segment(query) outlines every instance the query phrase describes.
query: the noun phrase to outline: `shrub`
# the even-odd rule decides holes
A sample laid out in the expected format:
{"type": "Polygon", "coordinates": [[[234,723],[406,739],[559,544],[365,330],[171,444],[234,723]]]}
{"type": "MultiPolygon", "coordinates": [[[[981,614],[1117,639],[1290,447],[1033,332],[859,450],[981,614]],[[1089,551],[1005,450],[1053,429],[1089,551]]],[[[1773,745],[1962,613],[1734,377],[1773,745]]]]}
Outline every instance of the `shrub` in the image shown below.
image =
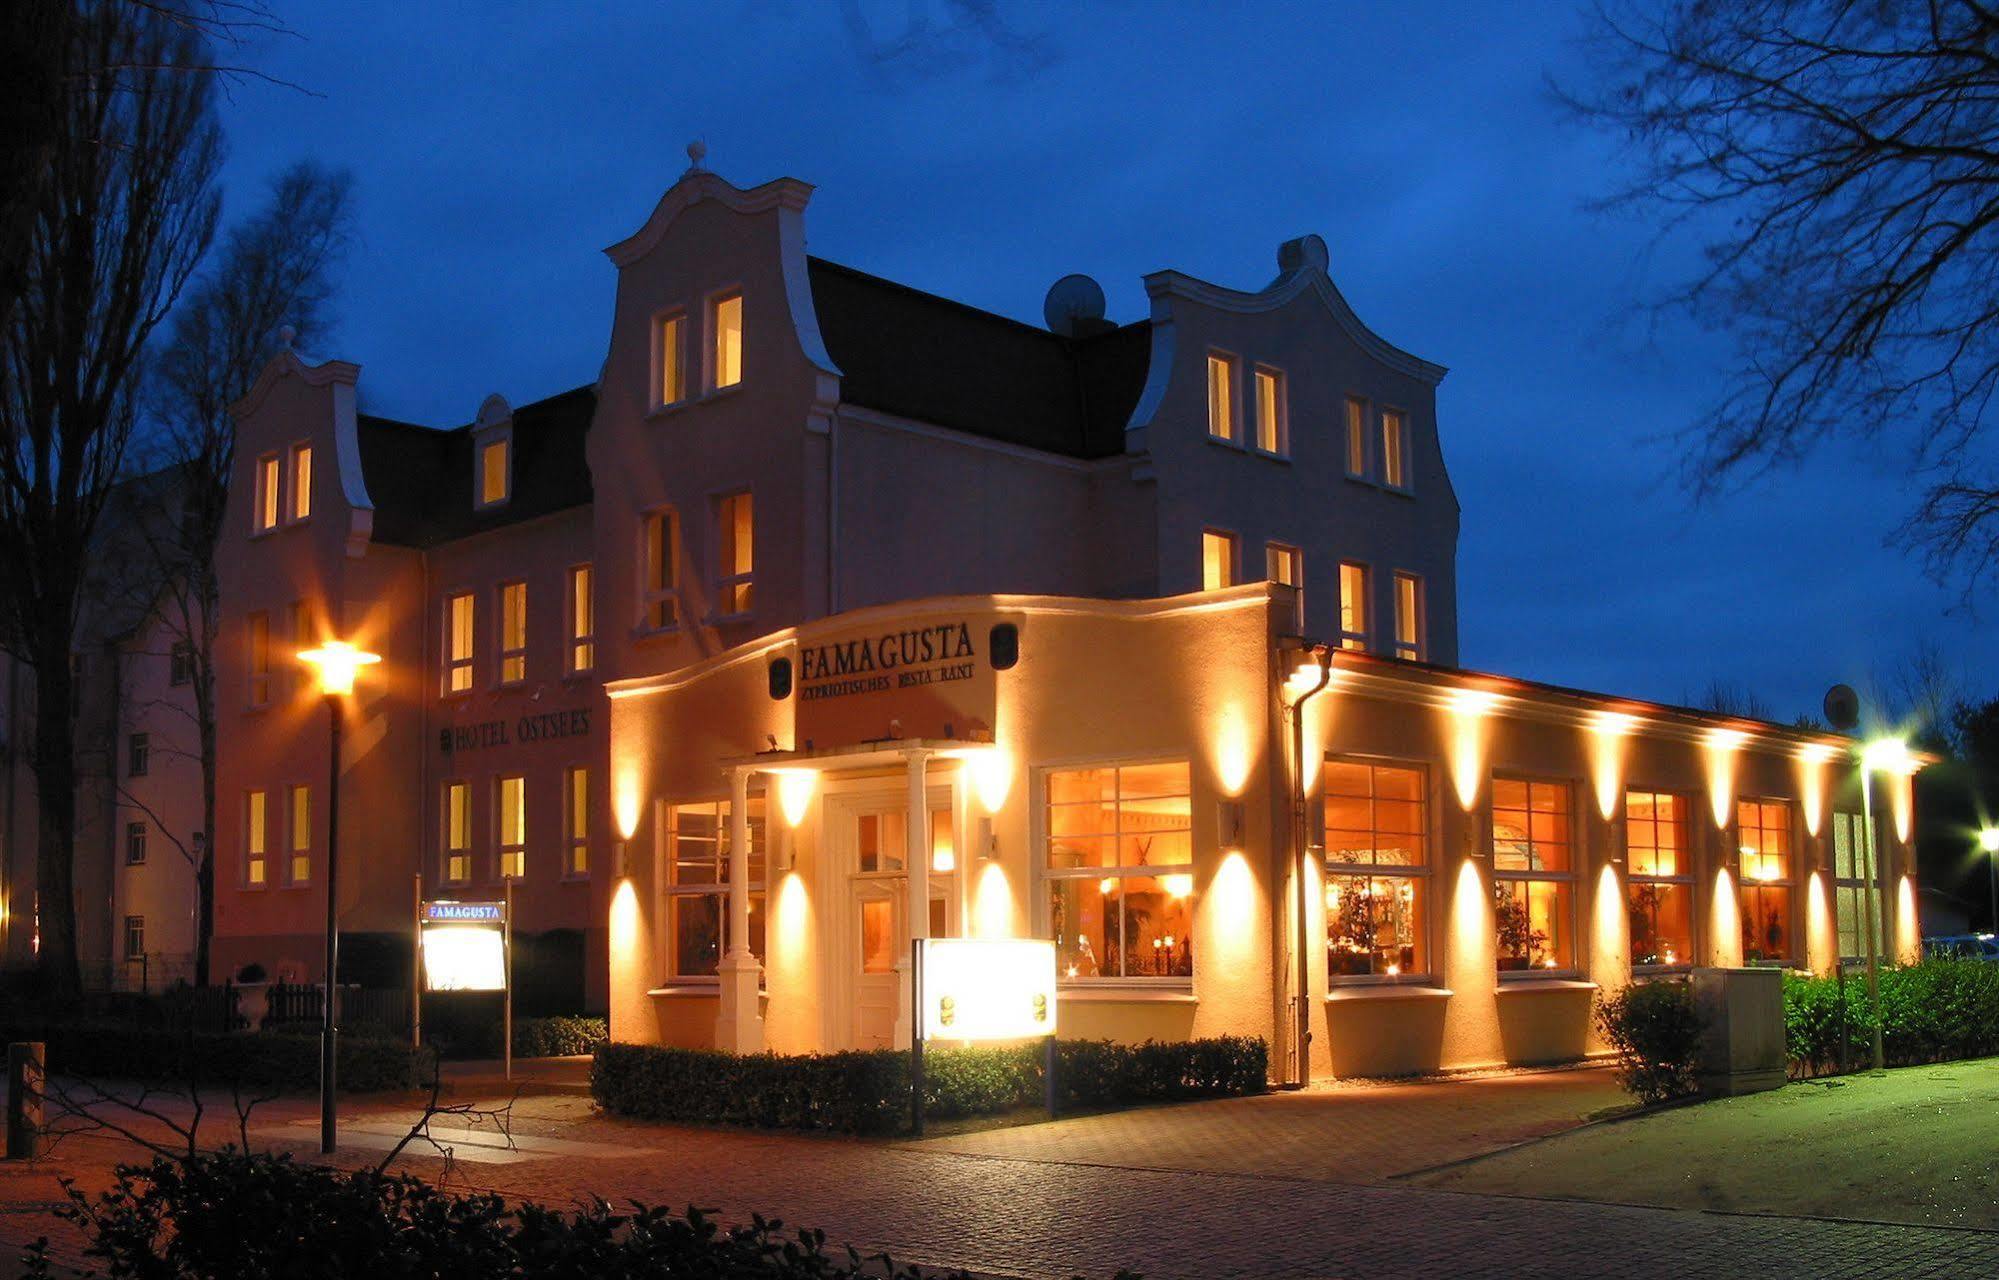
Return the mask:
{"type": "MultiPolygon", "coordinates": [[[[92,1256],[108,1261],[110,1274],[158,1277],[282,1276],[294,1280],[326,1280],[357,1275],[485,1277],[555,1275],[627,1280],[656,1276],[734,1277],[743,1280],[842,1280],[863,1276],[894,1280],[917,1280],[918,1273],[883,1260],[830,1254],[822,1232],[801,1231],[786,1239],[779,1222],[756,1218],[750,1226],[725,1229],[693,1208],[684,1216],[639,1204],[615,1213],[604,1201],[577,1211],[524,1203],[512,1207],[492,1193],[453,1197],[412,1176],[351,1172],[293,1162],[289,1157],[227,1151],[120,1168],[114,1188],[96,1199],[77,1192],[60,1212],[83,1225],[92,1256]]],[[[48,1276],[46,1259],[30,1262],[29,1275],[48,1276]]]]}
{"type": "MultiPolygon", "coordinates": [[[[875,1050],[784,1056],[770,1054],[742,1057],[709,1051],[608,1043],[597,1050],[591,1076],[593,1097],[611,1113],[656,1120],[875,1133],[900,1132],[909,1122],[910,1061],[903,1050],[875,1050]]],[[[1091,1108],[1262,1092],[1267,1086],[1267,1046],[1259,1038],[1227,1037],[1189,1042],[1155,1042],[1130,1047],[1098,1041],[1058,1041],[1057,1086],[1063,1108],[1091,1108]]],[[[934,1049],[925,1054],[925,1111],[938,1118],[991,1114],[1040,1104],[1045,1094],[1042,1045],[1032,1043],[1020,1046],[934,1049]]]]}
{"type": "Polygon", "coordinates": [[[513,1054],[517,1057],[576,1056],[592,1053],[608,1039],[608,1021],[602,1017],[558,1015],[552,1017],[516,1018],[513,1028],[513,1054]]]}
{"type": "MultiPolygon", "coordinates": [[[[306,1092],[318,1087],[319,1047],[316,1027],[290,1032],[233,1033],[170,1031],[84,1023],[0,1026],[0,1038],[7,1040],[41,1040],[47,1043],[47,1068],[53,1073],[95,1080],[203,1086],[237,1083],[247,1087],[306,1092]]],[[[342,1034],[338,1041],[337,1080],[342,1092],[363,1093],[413,1088],[428,1079],[435,1055],[410,1048],[405,1041],[342,1034]]]]}
{"type": "Polygon", "coordinates": [[[1648,1105],[1695,1093],[1697,1086],[1697,1063],[1703,1020],[1695,1005],[1691,987],[1685,982],[1660,981],[1627,986],[1613,995],[1599,999],[1595,1011],[1596,1025],[1618,1054],[1617,1078],[1622,1087],[1648,1105]]]}
{"type": "MultiPolygon", "coordinates": [[[[1999,964],[1957,957],[1941,957],[1878,972],[1884,1054],[1888,1066],[1912,1065],[1999,1053],[1999,964]]],[[[1830,1074],[1869,1061],[1875,1021],[1863,974],[1849,971],[1842,986],[1838,978],[1787,974],[1784,985],[1787,1050],[1795,1076],[1830,1074]]]]}

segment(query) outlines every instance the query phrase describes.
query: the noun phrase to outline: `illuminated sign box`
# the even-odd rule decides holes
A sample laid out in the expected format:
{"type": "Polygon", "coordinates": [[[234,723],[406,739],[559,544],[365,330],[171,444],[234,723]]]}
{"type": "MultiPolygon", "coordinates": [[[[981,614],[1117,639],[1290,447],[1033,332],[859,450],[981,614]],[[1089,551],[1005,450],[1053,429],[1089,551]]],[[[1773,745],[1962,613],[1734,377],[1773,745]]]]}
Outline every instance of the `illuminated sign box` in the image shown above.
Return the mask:
{"type": "Polygon", "coordinates": [[[505,907],[504,903],[436,901],[423,903],[421,943],[426,990],[434,991],[504,991],[507,986],[505,907]]]}
{"type": "Polygon", "coordinates": [[[1051,1036],[1056,1032],[1056,954],[1052,940],[1022,939],[929,939],[924,941],[922,975],[924,1036],[931,1040],[993,1040],[1051,1036]]]}

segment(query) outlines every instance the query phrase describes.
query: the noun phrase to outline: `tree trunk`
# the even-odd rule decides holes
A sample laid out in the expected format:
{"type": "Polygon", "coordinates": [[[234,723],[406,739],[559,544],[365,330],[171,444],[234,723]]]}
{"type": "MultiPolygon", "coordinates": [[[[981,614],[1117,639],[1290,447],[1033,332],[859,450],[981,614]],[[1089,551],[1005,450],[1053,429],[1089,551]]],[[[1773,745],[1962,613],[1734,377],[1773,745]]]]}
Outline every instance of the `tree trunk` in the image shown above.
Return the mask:
{"type": "Polygon", "coordinates": [[[38,968],[49,996],[59,1001],[73,1000],[81,991],[76,924],[73,868],[76,821],[75,721],[71,704],[73,681],[69,658],[69,611],[60,609],[58,619],[44,619],[37,643],[34,766],[38,810],[37,889],[38,968]]]}
{"type": "Polygon", "coordinates": [[[210,985],[211,941],[214,932],[217,763],[217,740],[213,681],[214,629],[211,619],[217,617],[214,591],[203,591],[199,628],[203,641],[192,656],[195,667],[193,679],[202,773],[202,841],[197,873],[198,906],[195,965],[197,987],[210,985]]]}

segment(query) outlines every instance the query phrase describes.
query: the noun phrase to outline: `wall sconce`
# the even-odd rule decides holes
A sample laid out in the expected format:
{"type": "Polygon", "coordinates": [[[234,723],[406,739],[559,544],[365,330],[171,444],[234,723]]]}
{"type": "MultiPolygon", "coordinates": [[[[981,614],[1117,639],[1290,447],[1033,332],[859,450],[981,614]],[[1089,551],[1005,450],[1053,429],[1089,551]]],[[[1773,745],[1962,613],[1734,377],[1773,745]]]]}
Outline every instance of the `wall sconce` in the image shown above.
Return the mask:
{"type": "Polygon", "coordinates": [[[976,820],[973,838],[973,845],[977,855],[987,860],[998,860],[1000,852],[997,837],[993,829],[992,819],[990,815],[981,815],[976,820]]]}
{"type": "Polygon", "coordinates": [[[796,861],[796,851],[795,828],[788,826],[781,826],[777,833],[776,867],[781,872],[788,872],[794,869],[796,861]]]}
{"type": "Polygon", "coordinates": [[[613,842],[613,852],[614,874],[616,878],[624,879],[630,876],[630,865],[628,840],[620,839],[613,842]]]}
{"type": "Polygon", "coordinates": [[[1225,850],[1239,850],[1244,847],[1245,805],[1241,800],[1225,800],[1218,802],[1217,817],[1217,842],[1219,847],[1225,850]]]}

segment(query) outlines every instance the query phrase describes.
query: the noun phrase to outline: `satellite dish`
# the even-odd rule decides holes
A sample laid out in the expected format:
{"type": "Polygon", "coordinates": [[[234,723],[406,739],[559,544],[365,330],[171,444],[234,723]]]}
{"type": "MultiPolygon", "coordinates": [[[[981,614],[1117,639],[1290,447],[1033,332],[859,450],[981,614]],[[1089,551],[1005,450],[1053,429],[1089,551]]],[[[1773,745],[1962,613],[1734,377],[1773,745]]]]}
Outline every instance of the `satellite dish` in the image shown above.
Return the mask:
{"type": "Polygon", "coordinates": [[[1056,281],[1049,289],[1044,301],[1044,318],[1049,331],[1071,337],[1082,336],[1105,329],[1106,298],[1101,287],[1092,277],[1081,274],[1069,274],[1056,281]]]}
{"type": "Polygon", "coordinates": [[[1824,713],[1830,726],[1841,731],[1850,731],[1858,725],[1860,712],[1860,701],[1855,689],[1842,683],[1833,685],[1826,693],[1823,704],[1824,713]]]}

